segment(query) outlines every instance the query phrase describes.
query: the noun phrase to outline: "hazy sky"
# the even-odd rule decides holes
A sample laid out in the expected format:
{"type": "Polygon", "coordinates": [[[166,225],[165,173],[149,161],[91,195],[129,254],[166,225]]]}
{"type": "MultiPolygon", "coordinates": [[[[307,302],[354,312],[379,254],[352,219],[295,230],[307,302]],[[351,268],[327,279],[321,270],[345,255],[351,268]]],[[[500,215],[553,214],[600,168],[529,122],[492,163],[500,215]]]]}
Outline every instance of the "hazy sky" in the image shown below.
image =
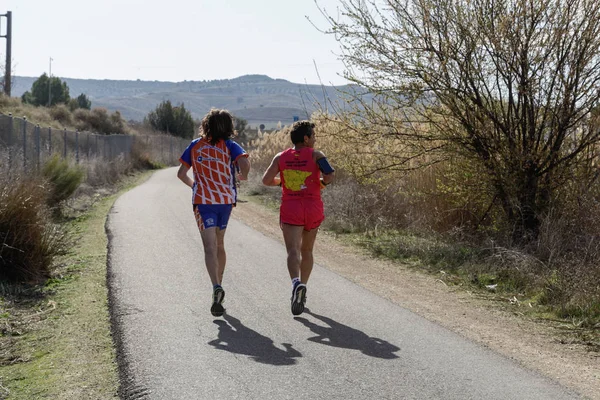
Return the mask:
{"type": "MultiPolygon", "coordinates": [[[[13,74],[20,76],[38,76],[50,69],[50,56],[52,75],[67,78],[149,80],[172,81],[226,79],[248,74],[262,74],[299,83],[319,83],[315,62],[323,84],[346,84],[341,76],[343,65],[338,59],[339,47],[332,36],[321,33],[306,19],[307,15],[319,28],[326,28],[327,24],[313,0],[168,0],[109,0],[97,1],[75,0],[1,0],[0,14],[13,11],[12,42],[13,74]]],[[[335,16],[338,2],[334,0],[317,0],[320,6],[335,16]]],[[[0,52],[3,65],[6,45],[5,39],[0,39],[0,52]]],[[[2,16],[1,31],[5,35],[6,19],[2,16]]]]}

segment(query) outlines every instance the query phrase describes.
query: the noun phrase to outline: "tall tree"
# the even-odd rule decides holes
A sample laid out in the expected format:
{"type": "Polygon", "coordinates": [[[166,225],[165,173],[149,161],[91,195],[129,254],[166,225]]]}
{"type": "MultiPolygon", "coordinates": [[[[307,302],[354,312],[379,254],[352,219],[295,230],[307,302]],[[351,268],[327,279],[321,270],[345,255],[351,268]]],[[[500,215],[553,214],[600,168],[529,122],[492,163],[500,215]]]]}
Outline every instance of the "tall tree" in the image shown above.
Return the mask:
{"type": "Polygon", "coordinates": [[[248,124],[248,121],[245,119],[240,117],[236,117],[234,116],[235,125],[234,129],[236,130],[239,135],[244,134],[245,131],[248,124]]]}
{"type": "Polygon", "coordinates": [[[173,107],[169,99],[159,104],[155,110],[150,112],[145,118],[145,122],[155,129],[161,131],[166,132],[172,135],[184,138],[193,138],[195,127],[193,118],[188,110],[186,110],[182,102],[181,105],[173,107]]]}
{"type": "MultiPolygon", "coordinates": [[[[480,163],[488,171],[495,196],[513,227],[513,237],[518,240],[529,240],[536,237],[541,216],[547,211],[554,191],[570,179],[573,168],[598,156],[600,134],[597,109],[600,103],[600,2],[592,0],[342,0],[340,16],[325,15],[330,23],[329,31],[340,42],[347,79],[375,95],[374,101],[364,102],[361,93],[348,93],[359,106],[351,117],[353,122],[360,121],[366,139],[371,135],[393,135],[415,150],[432,154],[436,151],[454,152],[480,163]]],[[[390,157],[386,166],[392,168],[411,159],[390,157]]]]}
{"type": "Polygon", "coordinates": [[[31,92],[27,91],[21,97],[23,102],[39,106],[43,106],[61,104],[68,104],[70,99],[69,90],[67,84],[57,77],[48,78],[48,77],[44,72],[32,85],[31,92]]]}
{"type": "Polygon", "coordinates": [[[82,93],[82,94],[79,95],[76,100],[79,108],[90,110],[92,104],[90,100],[86,95],[82,93]]]}

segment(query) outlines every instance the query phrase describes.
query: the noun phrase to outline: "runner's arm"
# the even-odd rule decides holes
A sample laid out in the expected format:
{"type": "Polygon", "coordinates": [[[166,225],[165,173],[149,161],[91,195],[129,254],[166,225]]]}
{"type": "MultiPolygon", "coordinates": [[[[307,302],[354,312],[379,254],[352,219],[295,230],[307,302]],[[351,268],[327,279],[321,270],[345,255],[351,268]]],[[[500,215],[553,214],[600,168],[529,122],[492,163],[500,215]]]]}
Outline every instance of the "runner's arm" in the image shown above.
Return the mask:
{"type": "Polygon", "coordinates": [[[248,174],[250,170],[250,162],[247,156],[239,156],[236,162],[239,167],[239,176],[238,176],[240,180],[247,180],[248,178],[248,174]]]}
{"type": "MultiPolygon", "coordinates": [[[[323,173],[322,176],[322,182],[326,185],[330,184],[334,180],[335,176],[335,171],[332,172],[327,174],[323,173]]],[[[313,156],[316,163],[318,161],[321,159],[326,159],[325,155],[320,151],[316,150],[313,152],[313,156]]]]}
{"type": "Polygon", "coordinates": [[[277,176],[279,173],[279,164],[278,162],[280,154],[277,154],[273,159],[270,165],[263,175],[262,180],[263,184],[267,186],[279,186],[281,180],[277,176]]]}
{"type": "Polygon", "coordinates": [[[187,172],[189,171],[190,167],[182,163],[177,173],[177,177],[185,184],[191,188],[193,188],[194,181],[188,176],[187,172]]]}

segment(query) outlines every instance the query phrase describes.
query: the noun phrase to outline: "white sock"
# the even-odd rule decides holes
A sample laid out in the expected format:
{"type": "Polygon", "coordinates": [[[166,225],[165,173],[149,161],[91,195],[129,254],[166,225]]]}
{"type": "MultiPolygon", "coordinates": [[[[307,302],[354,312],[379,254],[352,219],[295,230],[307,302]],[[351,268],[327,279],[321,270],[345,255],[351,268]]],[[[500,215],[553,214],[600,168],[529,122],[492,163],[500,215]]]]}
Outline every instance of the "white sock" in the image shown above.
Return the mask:
{"type": "Polygon", "coordinates": [[[293,286],[294,288],[297,284],[301,283],[300,279],[297,277],[293,278],[292,281],[293,286]]]}

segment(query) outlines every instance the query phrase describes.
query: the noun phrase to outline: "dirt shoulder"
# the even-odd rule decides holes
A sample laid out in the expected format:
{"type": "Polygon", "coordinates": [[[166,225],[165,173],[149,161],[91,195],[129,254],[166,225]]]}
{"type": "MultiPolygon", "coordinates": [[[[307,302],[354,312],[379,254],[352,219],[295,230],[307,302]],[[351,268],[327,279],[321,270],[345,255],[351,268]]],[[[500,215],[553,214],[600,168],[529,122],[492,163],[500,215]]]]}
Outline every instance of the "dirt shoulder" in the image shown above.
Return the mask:
{"type": "MultiPolygon", "coordinates": [[[[519,308],[527,305],[511,305],[508,299],[502,304],[454,286],[448,286],[440,279],[411,269],[401,264],[370,257],[362,250],[342,243],[332,235],[320,232],[315,249],[315,262],[377,294],[423,317],[514,360],[528,369],[535,370],[592,399],[600,399],[600,353],[590,351],[582,344],[566,344],[557,325],[530,320],[519,312],[519,308]]],[[[260,205],[250,202],[243,202],[234,210],[233,217],[269,237],[282,241],[276,213],[260,205]]]]}

